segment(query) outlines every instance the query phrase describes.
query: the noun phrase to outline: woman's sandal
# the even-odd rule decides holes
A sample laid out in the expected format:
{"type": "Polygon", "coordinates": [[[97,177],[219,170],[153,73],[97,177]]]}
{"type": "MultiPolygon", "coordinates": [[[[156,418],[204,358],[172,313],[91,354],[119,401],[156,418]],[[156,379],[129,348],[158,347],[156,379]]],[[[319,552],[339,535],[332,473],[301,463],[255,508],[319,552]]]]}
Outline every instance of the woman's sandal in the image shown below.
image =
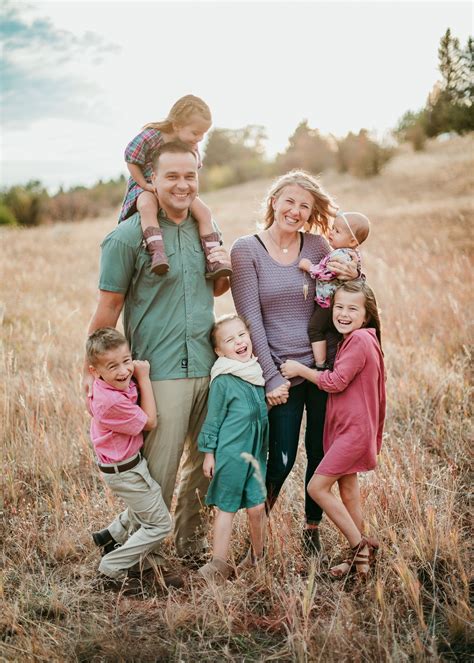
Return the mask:
{"type": "Polygon", "coordinates": [[[370,552],[371,546],[366,538],[362,538],[360,542],[351,549],[351,556],[346,559],[340,564],[330,569],[329,573],[332,578],[340,579],[345,577],[351,573],[355,572],[361,577],[365,577],[368,575],[371,563],[370,558],[370,552]],[[367,548],[367,552],[362,551],[367,548]]]}

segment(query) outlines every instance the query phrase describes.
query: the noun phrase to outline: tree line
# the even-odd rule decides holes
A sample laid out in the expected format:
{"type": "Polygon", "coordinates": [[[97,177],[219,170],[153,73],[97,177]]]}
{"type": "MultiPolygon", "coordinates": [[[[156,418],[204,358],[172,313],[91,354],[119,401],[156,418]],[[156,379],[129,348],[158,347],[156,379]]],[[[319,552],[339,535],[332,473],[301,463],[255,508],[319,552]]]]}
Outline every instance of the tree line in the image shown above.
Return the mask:
{"type": "Polygon", "coordinates": [[[461,47],[459,39],[453,36],[449,27],[440,41],[438,52],[438,66],[442,79],[436,82],[429,94],[425,106],[417,111],[407,111],[400,120],[396,129],[395,134],[399,140],[411,142],[415,150],[423,149],[426,139],[445,133],[454,132],[461,134],[474,130],[474,46],[473,37],[469,37],[464,48],[461,47]]]}
{"type": "MultiPolygon", "coordinates": [[[[294,168],[300,168],[316,174],[332,169],[359,177],[370,177],[378,174],[383,166],[393,155],[395,148],[378,142],[365,128],[356,133],[350,132],[343,138],[323,134],[316,128],[311,128],[306,120],[302,120],[289,138],[287,147],[272,160],[267,159],[265,152],[266,133],[264,126],[252,125],[239,129],[214,128],[208,135],[203,169],[200,174],[200,189],[204,192],[264,177],[272,177],[294,168]]],[[[438,52],[440,78],[429,93],[425,106],[417,111],[406,111],[392,133],[398,142],[409,141],[416,150],[423,149],[426,139],[448,132],[465,133],[474,129],[474,69],[473,38],[469,37],[463,49],[449,28],[440,40],[438,52]]],[[[125,190],[125,176],[100,182],[91,187],[73,187],[51,196],[39,181],[33,181],[24,186],[15,186],[0,192],[0,224],[17,224],[29,226],[62,220],[71,221],[93,217],[117,207],[121,203],[125,190]]]]}

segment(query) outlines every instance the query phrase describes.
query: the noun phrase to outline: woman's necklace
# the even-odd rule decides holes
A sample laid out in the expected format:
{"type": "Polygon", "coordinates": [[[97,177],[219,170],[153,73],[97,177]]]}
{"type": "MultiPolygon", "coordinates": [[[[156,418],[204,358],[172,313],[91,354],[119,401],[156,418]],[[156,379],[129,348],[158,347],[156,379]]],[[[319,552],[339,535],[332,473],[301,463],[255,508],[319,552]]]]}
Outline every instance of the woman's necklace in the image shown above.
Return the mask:
{"type": "Polygon", "coordinates": [[[283,247],[276,242],[271,233],[270,227],[268,230],[268,234],[273,244],[281,251],[285,254],[288,254],[289,250],[289,249],[294,242],[295,238],[296,237],[292,237],[289,244],[285,247],[283,247]]]}

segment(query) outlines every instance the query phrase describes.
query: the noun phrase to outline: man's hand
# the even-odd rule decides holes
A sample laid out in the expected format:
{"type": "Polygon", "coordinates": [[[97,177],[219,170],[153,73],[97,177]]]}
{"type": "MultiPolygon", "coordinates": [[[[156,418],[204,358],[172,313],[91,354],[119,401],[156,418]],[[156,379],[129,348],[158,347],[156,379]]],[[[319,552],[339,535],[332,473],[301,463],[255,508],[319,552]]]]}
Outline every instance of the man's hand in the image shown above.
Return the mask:
{"type": "Polygon", "coordinates": [[[150,369],[150,363],[146,360],[133,360],[134,370],[133,374],[136,378],[139,382],[141,379],[149,377],[150,369]]]}
{"type": "Polygon", "coordinates": [[[281,385],[270,392],[266,393],[266,399],[269,405],[273,406],[283,404],[287,402],[289,396],[289,392],[290,382],[286,382],[285,384],[281,385]]]}
{"type": "Polygon", "coordinates": [[[210,479],[214,476],[215,458],[213,453],[205,453],[205,458],[203,464],[203,472],[206,477],[210,479]]]}
{"type": "Polygon", "coordinates": [[[223,263],[223,266],[231,268],[231,261],[230,256],[227,250],[221,245],[212,248],[209,252],[207,259],[212,263],[219,261],[219,262],[223,263]]]}
{"type": "Polygon", "coordinates": [[[302,375],[301,369],[307,368],[302,364],[294,360],[287,360],[281,364],[280,369],[282,375],[288,379],[291,378],[297,377],[302,375]]]}

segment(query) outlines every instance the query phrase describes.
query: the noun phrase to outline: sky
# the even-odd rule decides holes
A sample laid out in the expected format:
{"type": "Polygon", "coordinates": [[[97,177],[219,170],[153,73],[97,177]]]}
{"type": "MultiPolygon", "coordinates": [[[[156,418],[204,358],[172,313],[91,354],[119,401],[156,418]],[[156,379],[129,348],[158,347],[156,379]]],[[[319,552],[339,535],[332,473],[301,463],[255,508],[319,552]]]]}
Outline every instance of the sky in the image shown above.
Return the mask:
{"type": "Polygon", "coordinates": [[[1,76],[1,187],[37,179],[54,192],[59,186],[86,185],[127,172],[122,154],[126,145],[147,122],[164,119],[175,100],[189,92],[203,98],[211,107],[214,127],[237,129],[253,123],[265,126],[268,138],[266,146],[269,158],[286,148],[288,138],[304,118],[312,128],[339,136],[364,127],[383,137],[406,111],[421,109],[433,84],[439,78],[437,52],[440,38],[449,26],[464,46],[472,31],[472,2],[337,1],[247,2],[202,1],[188,2],[89,0],[32,1],[0,0],[1,76]]]}

